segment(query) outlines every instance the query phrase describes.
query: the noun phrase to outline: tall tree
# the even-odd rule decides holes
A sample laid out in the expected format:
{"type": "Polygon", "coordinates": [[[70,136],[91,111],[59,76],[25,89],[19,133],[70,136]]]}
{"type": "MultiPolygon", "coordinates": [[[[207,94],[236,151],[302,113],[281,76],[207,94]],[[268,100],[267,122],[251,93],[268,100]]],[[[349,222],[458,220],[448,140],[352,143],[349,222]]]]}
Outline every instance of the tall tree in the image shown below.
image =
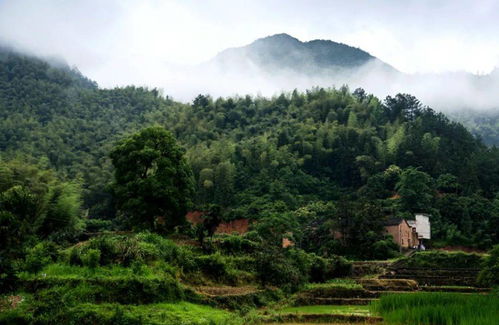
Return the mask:
{"type": "Polygon", "coordinates": [[[433,197],[433,191],[431,187],[432,179],[430,175],[410,166],[401,173],[399,182],[396,185],[396,189],[401,198],[402,209],[412,212],[425,212],[431,205],[431,201],[433,197]]]}
{"type": "Polygon", "coordinates": [[[184,150],[177,144],[173,135],[162,127],[149,127],[120,141],[112,151],[110,155],[115,169],[115,181],[113,187],[119,212],[132,227],[144,228],[160,232],[172,230],[175,226],[183,223],[185,215],[191,203],[194,187],[192,172],[184,157],[184,150]]]}

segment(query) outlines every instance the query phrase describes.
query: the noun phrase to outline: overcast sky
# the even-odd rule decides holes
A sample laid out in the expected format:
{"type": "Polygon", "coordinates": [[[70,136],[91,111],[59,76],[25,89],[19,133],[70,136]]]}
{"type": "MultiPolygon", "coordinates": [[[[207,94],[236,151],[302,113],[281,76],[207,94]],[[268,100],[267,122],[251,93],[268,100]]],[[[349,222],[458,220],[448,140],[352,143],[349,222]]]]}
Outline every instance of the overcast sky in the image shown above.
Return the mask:
{"type": "Polygon", "coordinates": [[[60,56],[103,86],[133,84],[146,84],[159,80],[169,65],[186,65],[198,63],[209,59],[225,48],[245,45],[260,37],[285,32],[302,40],[329,39],[361,48],[404,72],[420,73],[464,70],[473,73],[487,73],[499,64],[499,1],[483,0],[421,0],[417,1],[391,0],[342,1],[296,0],[225,0],[175,0],[0,0],[0,40],[39,54],[60,56]]]}

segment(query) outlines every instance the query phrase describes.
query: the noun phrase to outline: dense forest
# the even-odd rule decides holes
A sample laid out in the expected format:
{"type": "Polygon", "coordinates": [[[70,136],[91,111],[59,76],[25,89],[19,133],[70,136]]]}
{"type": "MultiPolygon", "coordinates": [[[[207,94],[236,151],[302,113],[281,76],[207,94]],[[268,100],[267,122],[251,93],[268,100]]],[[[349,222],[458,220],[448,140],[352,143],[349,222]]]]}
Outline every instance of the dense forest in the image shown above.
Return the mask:
{"type": "Polygon", "coordinates": [[[492,110],[478,111],[461,110],[449,113],[451,118],[461,123],[475,135],[481,139],[486,144],[490,146],[499,146],[499,113],[494,109],[490,109],[492,110]]]}
{"type": "Polygon", "coordinates": [[[0,52],[0,146],[3,172],[14,175],[2,190],[8,192],[15,183],[32,192],[33,181],[15,181],[21,167],[31,169],[24,174],[40,180],[40,174],[52,174],[51,186],[71,188],[72,198],[81,197],[81,215],[89,225],[96,220],[109,220],[114,228],[123,227],[112,184],[114,171],[110,154],[117,141],[146,127],[159,125],[170,131],[183,149],[194,178],[194,193],[190,209],[217,209],[223,219],[247,218],[282,227],[300,247],[325,255],[333,253],[371,257],[373,247],[390,246],[380,231],[386,216],[402,216],[410,218],[415,211],[431,214],[435,245],[464,245],[488,248],[499,242],[499,150],[485,145],[462,125],[425,106],[409,94],[400,94],[381,100],[363,90],[314,88],[306,92],[283,93],[271,98],[245,96],[215,99],[201,94],[190,104],[176,102],[158,90],[133,87],[102,89],[73,69],[61,64],[54,64],[4,48],[0,52]],[[339,229],[353,241],[337,241],[329,234],[339,229]]]}

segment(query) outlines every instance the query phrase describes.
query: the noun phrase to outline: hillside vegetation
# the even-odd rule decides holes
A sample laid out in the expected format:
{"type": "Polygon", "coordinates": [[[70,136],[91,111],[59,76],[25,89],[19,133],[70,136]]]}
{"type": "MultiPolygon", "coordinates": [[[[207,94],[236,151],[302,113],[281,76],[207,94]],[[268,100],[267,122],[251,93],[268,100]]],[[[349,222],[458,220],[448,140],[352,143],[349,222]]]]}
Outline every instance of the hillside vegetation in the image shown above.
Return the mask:
{"type": "Polygon", "coordinates": [[[381,100],[359,89],[353,92],[348,89],[313,89],[304,93],[284,93],[273,98],[239,97],[213,99],[201,94],[190,104],[182,104],[162,96],[159,91],[133,87],[101,89],[72,68],[54,66],[42,60],[3,49],[0,62],[0,144],[3,160],[22,159],[45,169],[56,169],[59,178],[81,184],[83,205],[90,218],[113,218],[116,213],[110,186],[113,171],[108,154],[117,140],[147,126],[160,125],[171,131],[183,147],[195,179],[195,206],[220,205],[224,218],[279,219],[286,220],[286,231],[293,232],[295,241],[314,251],[332,250],[348,254],[344,244],[321,236],[333,228],[342,230],[361,243],[383,240],[377,233],[385,215],[410,216],[414,211],[432,214],[434,239],[450,244],[467,244],[486,248],[498,242],[499,202],[495,199],[499,184],[499,150],[485,146],[461,125],[423,105],[413,96],[401,94],[381,100]]]}
{"type": "Polygon", "coordinates": [[[297,321],[362,322],[397,322],[442,324],[442,319],[461,324],[495,321],[497,296],[488,293],[497,283],[499,230],[499,149],[486,146],[461,125],[423,105],[414,97],[403,93],[381,100],[361,90],[315,88],[305,92],[282,93],[271,98],[245,96],[215,99],[201,94],[189,104],[176,102],[155,89],[133,87],[102,89],[72,68],[0,48],[0,324],[256,324],[262,321],[291,322],[297,321]],[[415,213],[430,214],[433,246],[458,245],[490,250],[489,255],[429,251],[400,258],[400,248],[383,229],[388,217],[413,218],[415,213]],[[221,222],[235,220],[249,226],[239,234],[215,233],[221,222]],[[442,305],[420,306],[420,301],[443,301],[452,304],[453,315],[442,305]],[[412,291],[406,295],[384,296],[390,290],[412,291]],[[415,306],[408,315],[399,309],[406,305],[415,306]],[[429,292],[413,293],[424,288],[429,291],[452,291],[446,294],[429,292]],[[472,312],[479,305],[485,309],[475,317],[472,312]],[[186,223],[186,213],[200,220],[186,223]],[[349,276],[368,278],[336,279],[349,276]]]}

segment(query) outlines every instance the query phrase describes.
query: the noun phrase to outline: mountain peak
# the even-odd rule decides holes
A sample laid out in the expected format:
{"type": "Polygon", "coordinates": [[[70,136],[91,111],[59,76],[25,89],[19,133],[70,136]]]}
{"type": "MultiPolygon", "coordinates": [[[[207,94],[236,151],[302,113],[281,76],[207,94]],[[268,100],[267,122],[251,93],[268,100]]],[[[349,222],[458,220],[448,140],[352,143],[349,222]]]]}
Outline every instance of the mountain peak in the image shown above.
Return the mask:
{"type": "Polygon", "coordinates": [[[256,40],[255,42],[262,41],[291,41],[295,42],[302,43],[301,41],[294,37],[286,33],[280,33],[278,34],[270,35],[256,40]]]}
{"type": "Polygon", "coordinates": [[[221,65],[224,70],[230,70],[234,64],[238,64],[246,62],[251,67],[259,67],[271,73],[282,71],[293,71],[308,75],[312,75],[345,69],[352,69],[360,67],[369,62],[377,61],[388,68],[393,69],[365,51],[345,44],[336,42],[329,40],[321,40],[317,39],[310,41],[303,42],[296,38],[286,33],[281,33],[264,37],[256,40],[247,46],[236,48],[231,48],[220,53],[213,61],[221,65]]]}

